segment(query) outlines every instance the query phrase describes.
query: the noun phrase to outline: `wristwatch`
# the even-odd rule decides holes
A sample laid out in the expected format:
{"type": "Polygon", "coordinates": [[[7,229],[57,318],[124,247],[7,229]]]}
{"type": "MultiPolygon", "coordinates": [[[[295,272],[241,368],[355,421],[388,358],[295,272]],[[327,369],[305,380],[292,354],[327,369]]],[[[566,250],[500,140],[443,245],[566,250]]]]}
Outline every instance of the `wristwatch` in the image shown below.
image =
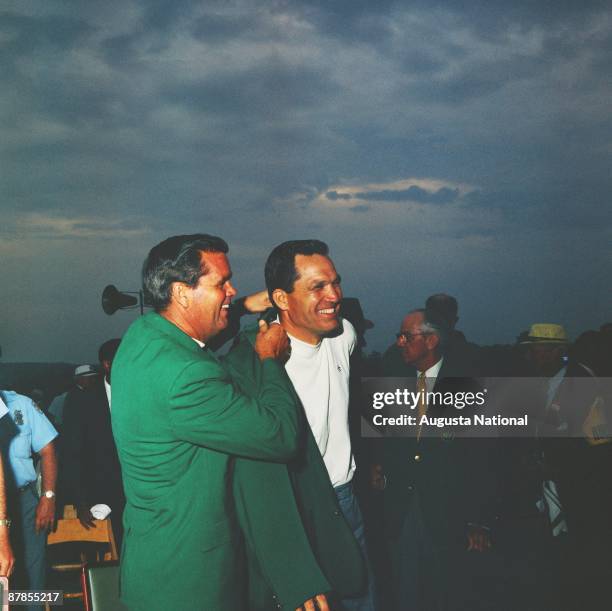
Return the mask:
{"type": "Polygon", "coordinates": [[[9,519],[0,519],[0,526],[5,526],[8,528],[9,528],[11,524],[11,520],[9,519]]]}
{"type": "Polygon", "coordinates": [[[46,490],[45,492],[44,490],[43,496],[49,499],[52,499],[56,496],[54,491],[52,490],[46,490]]]}

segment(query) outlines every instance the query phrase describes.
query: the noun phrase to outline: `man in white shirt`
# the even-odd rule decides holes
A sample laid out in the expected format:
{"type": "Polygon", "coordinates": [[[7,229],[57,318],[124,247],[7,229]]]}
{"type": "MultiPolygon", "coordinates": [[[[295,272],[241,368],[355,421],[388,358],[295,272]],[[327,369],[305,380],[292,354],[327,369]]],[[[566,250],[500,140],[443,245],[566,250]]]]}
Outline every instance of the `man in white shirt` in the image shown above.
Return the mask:
{"type": "MultiPolygon", "coordinates": [[[[279,312],[279,321],[291,340],[291,355],[285,366],[288,375],[300,399],[338,499],[340,507],[358,542],[367,561],[363,521],[360,509],[351,487],[355,466],[349,433],[348,411],[349,401],[349,360],[357,340],[355,331],[351,324],[340,317],[340,304],[342,297],[341,280],[328,254],[328,246],[319,240],[296,240],[282,243],[274,249],[268,258],[265,269],[266,284],[271,300],[279,312]]],[[[367,587],[359,598],[346,599],[341,602],[347,610],[371,611],[375,608],[373,584],[370,571],[367,587]]]]}

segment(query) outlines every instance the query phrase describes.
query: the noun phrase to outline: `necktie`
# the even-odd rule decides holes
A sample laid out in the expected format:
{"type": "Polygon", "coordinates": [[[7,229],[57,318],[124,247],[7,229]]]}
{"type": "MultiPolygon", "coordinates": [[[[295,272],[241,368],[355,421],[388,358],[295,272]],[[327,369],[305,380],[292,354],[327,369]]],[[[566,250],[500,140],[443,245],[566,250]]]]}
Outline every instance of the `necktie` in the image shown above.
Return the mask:
{"type": "Polygon", "coordinates": [[[417,392],[419,397],[418,408],[418,421],[419,423],[417,435],[417,441],[420,440],[422,429],[420,422],[422,417],[427,413],[427,403],[426,398],[427,388],[426,377],[425,372],[421,372],[418,377],[417,382],[417,392]]]}

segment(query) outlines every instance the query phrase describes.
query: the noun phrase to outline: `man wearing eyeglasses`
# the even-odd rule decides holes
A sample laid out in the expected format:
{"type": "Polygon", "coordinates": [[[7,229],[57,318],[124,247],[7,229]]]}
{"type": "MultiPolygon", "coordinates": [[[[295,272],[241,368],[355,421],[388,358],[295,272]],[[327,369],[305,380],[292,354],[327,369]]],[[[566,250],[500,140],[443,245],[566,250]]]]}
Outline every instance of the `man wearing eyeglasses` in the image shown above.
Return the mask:
{"type": "MultiPolygon", "coordinates": [[[[384,520],[390,553],[396,610],[428,608],[444,611],[466,609],[466,583],[461,577],[461,568],[469,561],[465,552],[480,554],[490,548],[490,540],[486,524],[489,520],[488,485],[483,469],[482,455],[471,439],[458,439],[442,432],[433,437],[422,435],[419,427],[411,438],[389,438],[385,440],[381,464],[374,465],[372,472],[372,487],[384,491],[384,520]]],[[[414,375],[417,391],[430,392],[473,390],[475,382],[459,361],[444,355],[449,329],[444,318],[432,310],[418,309],[409,313],[402,322],[396,343],[405,367],[403,375],[414,375]]],[[[419,417],[433,409],[425,404],[418,404],[419,417]]]]}

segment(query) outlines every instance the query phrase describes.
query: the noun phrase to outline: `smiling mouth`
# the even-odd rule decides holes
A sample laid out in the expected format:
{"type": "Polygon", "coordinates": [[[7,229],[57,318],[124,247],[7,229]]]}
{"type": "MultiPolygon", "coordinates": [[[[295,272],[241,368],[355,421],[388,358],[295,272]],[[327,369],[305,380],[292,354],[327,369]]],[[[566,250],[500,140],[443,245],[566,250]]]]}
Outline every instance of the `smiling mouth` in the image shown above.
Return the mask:
{"type": "Polygon", "coordinates": [[[331,315],[335,316],[337,313],[337,308],[335,307],[330,307],[332,308],[327,308],[318,310],[317,313],[320,315],[327,316],[331,316],[331,315]]]}

